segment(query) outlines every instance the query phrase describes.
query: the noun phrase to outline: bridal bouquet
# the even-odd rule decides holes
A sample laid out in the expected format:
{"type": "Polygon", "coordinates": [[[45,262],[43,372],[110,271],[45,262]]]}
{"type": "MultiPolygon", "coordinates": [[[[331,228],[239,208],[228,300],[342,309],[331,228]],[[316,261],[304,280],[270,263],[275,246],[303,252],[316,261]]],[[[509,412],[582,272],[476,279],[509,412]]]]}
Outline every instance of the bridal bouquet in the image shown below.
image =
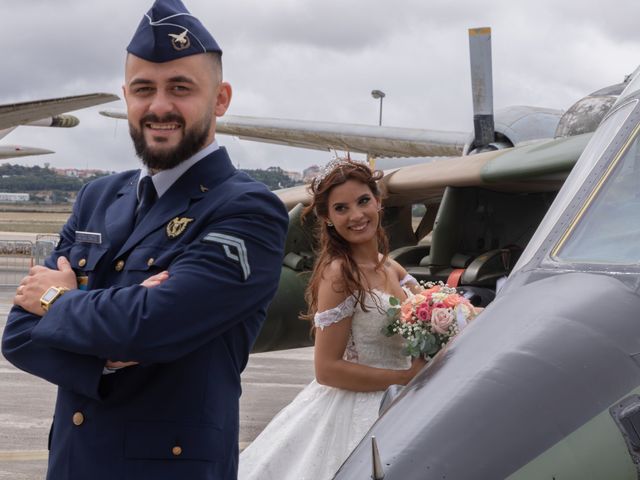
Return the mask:
{"type": "Polygon", "coordinates": [[[387,312],[390,322],[382,331],[387,336],[400,335],[407,340],[404,354],[416,357],[423,354],[427,359],[431,358],[455,336],[477,313],[472,304],[454,289],[441,282],[430,282],[423,284],[425,290],[419,294],[411,296],[403,302],[392,296],[390,300],[390,307],[387,312]]]}

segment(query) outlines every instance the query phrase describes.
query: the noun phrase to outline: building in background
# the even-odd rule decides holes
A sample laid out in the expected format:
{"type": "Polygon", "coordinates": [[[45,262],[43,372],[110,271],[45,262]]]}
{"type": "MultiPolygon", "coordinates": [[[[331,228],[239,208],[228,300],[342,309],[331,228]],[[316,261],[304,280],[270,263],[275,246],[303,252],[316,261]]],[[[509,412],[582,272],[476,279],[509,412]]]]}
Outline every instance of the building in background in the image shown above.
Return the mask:
{"type": "Polygon", "coordinates": [[[18,193],[0,192],[0,202],[5,203],[17,203],[28,202],[30,199],[30,195],[27,193],[18,193]]]}
{"type": "Polygon", "coordinates": [[[301,172],[293,171],[284,171],[284,174],[292,180],[292,181],[297,182],[302,182],[303,180],[303,176],[301,172]]]}
{"type": "Polygon", "coordinates": [[[64,168],[56,168],[53,169],[56,174],[69,177],[80,178],[80,179],[89,178],[96,176],[106,175],[111,173],[103,170],[93,169],[86,169],[64,168]]]}
{"type": "Polygon", "coordinates": [[[320,167],[316,165],[313,165],[303,170],[302,175],[303,181],[306,183],[310,183],[313,179],[315,177],[319,174],[320,171],[320,167]]]}

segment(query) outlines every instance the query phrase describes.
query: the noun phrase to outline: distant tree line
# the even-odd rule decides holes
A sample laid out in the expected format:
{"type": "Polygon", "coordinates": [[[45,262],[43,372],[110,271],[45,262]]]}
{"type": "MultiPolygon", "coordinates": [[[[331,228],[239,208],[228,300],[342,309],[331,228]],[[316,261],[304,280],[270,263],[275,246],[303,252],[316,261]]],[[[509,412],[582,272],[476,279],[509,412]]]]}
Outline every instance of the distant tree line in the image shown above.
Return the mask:
{"type": "Polygon", "coordinates": [[[254,170],[248,169],[241,169],[256,180],[266,184],[269,189],[273,190],[292,187],[300,184],[303,182],[297,182],[293,180],[279,167],[270,167],[266,170],[258,169],[254,170]]]}
{"type": "MultiPolygon", "coordinates": [[[[87,178],[80,178],[58,174],[45,163],[45,167],[37,166],[27,166],[7,164],[0,164],[0,191],[7,192],[33,192],[50,190],[60,192],[77,192],[86,183],[108,173],[87,178]]],[[[248,169],[242,170],[255,179],[266,184],[272,190],[291,187],[302,183],[291,180],[280,167],[271,167],[265,170],[259,169],[252,170],[248,169]]]]}
{"type": "Polygon", "coordinates": [[[98,176],[82,179],[75,177],[57,174],[52,168],[36,166],[30,167],[18,165],[2,164],[0,167],[0,191],[9,192],[28,192],[48,190],[67,192],[76,192],[85,184],[98,176]]]}

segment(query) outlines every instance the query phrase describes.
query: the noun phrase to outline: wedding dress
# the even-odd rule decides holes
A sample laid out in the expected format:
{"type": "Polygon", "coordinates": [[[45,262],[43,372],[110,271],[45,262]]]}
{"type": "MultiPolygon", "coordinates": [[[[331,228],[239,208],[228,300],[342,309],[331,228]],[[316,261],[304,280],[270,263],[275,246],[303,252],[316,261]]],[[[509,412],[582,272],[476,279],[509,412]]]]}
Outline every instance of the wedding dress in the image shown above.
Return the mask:
{"type": "MultiPolygon", "coordinates": [[[[292,402],[277,414],[258,437],[240,454],[238,480],[330,480],[346,458],[364,436],[377,418],[379,405],[384,392],[357,392],[321,385],[314,380],[298,394],[292,402]]],[[[385,313],[389,306],[389,295],[378,290],[365,296],[366,312],[355,306],[355,297],[350,297],[337,307],[317,314],[314,320],[317,327],[323,328],[352,315],[351,335],[343,358],[351,362],[388,369],[407,369],[411,366],[410,358],[402,355],[403,339],[399,336],[386,337],[381,330],[389,321],[385,313]]]]}

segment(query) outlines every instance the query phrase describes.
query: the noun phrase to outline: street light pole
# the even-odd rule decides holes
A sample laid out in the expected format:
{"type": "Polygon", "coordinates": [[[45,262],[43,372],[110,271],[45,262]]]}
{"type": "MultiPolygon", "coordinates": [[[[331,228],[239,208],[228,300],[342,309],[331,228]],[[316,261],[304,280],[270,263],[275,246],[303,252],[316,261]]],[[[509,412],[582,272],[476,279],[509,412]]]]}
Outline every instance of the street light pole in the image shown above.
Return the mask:
{"type": "Polygon", "coordinates": [[[382,124],[382,106],[383,98],[385,97],[385,93],[380,90],[372,90],[371,94],[374,99],[378,99],[380,100],[379,113],[379,126],[383,125],[382,124]]]}

